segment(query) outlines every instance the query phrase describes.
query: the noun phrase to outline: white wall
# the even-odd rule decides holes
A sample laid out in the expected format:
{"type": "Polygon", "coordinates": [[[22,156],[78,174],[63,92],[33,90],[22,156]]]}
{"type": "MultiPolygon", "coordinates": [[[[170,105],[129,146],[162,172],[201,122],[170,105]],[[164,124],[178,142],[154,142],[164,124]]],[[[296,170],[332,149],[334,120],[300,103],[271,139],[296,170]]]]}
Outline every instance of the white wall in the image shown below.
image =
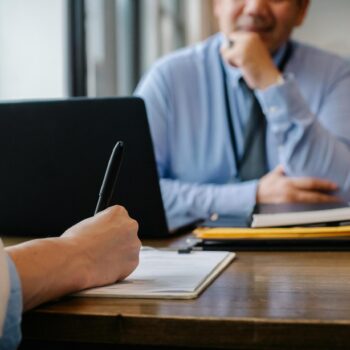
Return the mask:
{"type": "Polygon", "coordinates": [[[46,98],[55,97],[62,97],[67,95],[66,73],[65,28],[65,0],[0,0],[0,99],[46,98]]]}
{"type": "Polygon", "coordinates": [[[350,0],[312,0],[310,11],[303,26],[295,32],[295,37],[303,41],[337,53],[343,56],[350,58],[350,0]]]}

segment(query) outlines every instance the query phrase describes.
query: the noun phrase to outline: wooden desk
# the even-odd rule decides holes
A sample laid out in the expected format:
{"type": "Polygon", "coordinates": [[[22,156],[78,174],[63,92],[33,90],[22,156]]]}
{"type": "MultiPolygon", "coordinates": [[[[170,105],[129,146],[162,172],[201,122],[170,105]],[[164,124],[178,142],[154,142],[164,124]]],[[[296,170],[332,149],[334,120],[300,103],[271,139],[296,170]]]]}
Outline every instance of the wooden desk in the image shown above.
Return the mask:
{"type": "MultiPolygon", "coordinates": [[[[32,341],[44,342],[41,348],[69,348],[68,343],[94,343],[81,347],[85,349],[118,348],[132,346],[148,347],[157,346],[166,347],[258,349],[350,349],[350,252],[241,252],[231,266],[197,299],[192,301],[119,299],[77,298],[68,297],[60,301],[48,304],[26,314],[23,321],[24,348],[33,345],[32,341]],[[56,346],[47,342],[56,342],[56,346]],[[64,346],[59,342],[68,342],[64,346]]],[[[171,240],[156,244],[176,246],[181,245],[181,240],[171,240]]],[[[75,344],[74,349],[80,348],[75,344]]]]}

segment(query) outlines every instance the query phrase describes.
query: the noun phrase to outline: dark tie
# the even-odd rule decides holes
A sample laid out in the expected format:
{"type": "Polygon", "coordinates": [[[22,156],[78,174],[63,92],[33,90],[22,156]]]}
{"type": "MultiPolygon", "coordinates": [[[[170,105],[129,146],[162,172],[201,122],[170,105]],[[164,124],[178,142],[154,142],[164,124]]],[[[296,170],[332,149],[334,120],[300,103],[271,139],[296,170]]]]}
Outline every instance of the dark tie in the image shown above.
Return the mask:
{"type": "Polygon", "coordinates": [[[266,152],[266,120],[260,105],[253,91],[246,83],[242,77],[239,82],[240,88],[244,91],[246,98],[246,105],[249,107],[247,112],[248,116],[246,128],[244,135],[244,152],[238,164],[238,176],[241,181],[246,181],[260,178],[267,173],[266,152]]]}
{"type": "MultiPolygon", "coordinates": [[[[239,159],[234,129],[233,116],[230,108],[229,99],[229,90],[227,85],[225,68],[222,63],[223,80],[224,84],[224,96],[226,108],[226,112],[231,142],[233,153],[237,167],[237,177],[242,181],[246,181],[260,178],[267,173],[266,140],[266,135],[267,123],[260,105],[255,95],[253,90],[249,88],[242,77],[239,81],[240,88],[245,92],[246,97],[248,118],[244,138],[244,153],[239,159]]],[[[291,42],[288,42],[283,56],[279,65],[280,71],[283,72],[285,67],[293,53],[293,46],[291,42]]]]}

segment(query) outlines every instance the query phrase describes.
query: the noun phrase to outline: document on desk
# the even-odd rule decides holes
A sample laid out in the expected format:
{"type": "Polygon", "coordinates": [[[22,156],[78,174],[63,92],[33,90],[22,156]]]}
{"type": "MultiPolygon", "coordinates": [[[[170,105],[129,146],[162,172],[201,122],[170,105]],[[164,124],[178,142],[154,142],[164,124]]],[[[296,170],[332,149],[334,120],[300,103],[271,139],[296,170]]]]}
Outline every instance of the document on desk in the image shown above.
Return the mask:
{"type": "Polygon", "coordinates": [[[126,280],[112,285],[86,290],[76,294],[74,296],[93,297],[143,298],[178,299],[192,299],[197,297],[230,263],[235,257],[235,253],[223,252],[209,252],[193,251],[187,254],[180,254],[176,251],[168,251],[153,249],[142,249],[140,255],[140,262],[138,267],[126,280]]]}
{"type": "Polygon", "coordinates": [[[236,227],[228,228],[223,227],[213,228],[197,228],[194,232],[197,238],[205,240],[231,240],[267,239],[309,239],[332,238],[350,238],[350,226],[326,226],[322,227],[297,227],[265,228],[234,228],[236,227]]]}

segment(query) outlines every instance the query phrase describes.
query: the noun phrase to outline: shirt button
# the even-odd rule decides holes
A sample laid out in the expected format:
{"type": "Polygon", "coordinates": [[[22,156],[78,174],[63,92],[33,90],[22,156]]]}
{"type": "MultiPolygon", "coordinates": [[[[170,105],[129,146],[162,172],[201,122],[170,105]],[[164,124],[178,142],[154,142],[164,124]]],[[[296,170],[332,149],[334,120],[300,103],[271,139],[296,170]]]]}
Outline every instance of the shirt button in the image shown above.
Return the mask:
{"type": "Polygon", "coordinates": [[[278,111],[279,110],[278,107],[274,106],[271,106],[269,109],[269,113],[274,114],[276,114],[278,111]]]}

